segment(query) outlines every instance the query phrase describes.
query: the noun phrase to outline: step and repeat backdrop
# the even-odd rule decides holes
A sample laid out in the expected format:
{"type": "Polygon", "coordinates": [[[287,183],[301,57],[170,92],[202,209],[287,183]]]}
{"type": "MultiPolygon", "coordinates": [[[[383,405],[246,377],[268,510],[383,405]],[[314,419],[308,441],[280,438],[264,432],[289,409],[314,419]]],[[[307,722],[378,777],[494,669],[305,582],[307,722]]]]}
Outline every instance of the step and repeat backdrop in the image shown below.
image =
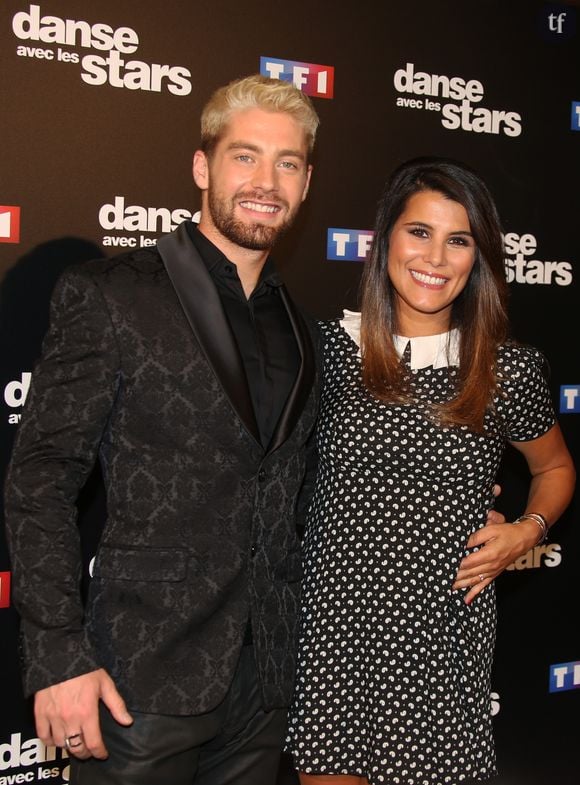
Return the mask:
{"type": "MultiPolygon", "coordinates": [[[[574,457],[580,456],[580,367],[578,343],[580,304],[580,8],[575,4],[482,0],[476,3],[417,0],[411,3],[360,0],[356,3],[312,2],[156,0],[2,0],[0,11],[0,471],[4,475],[48,319],[48,301],[58,275],[69,264],[156,243],[157,237],[196,215],[200,203],[191,176],[192,155],[199,142],[199,113],[214,88],[253,72],[291,81],[312,97],[321,120],[311,192],[294,228],[275,251],[282,275],[302,307],[319,318],[335,317],[343,307],[356,309],[359,278],[369,247],[377,198],[388,173],[403,160],[421,154],[447,155],[464,160],[483,174],[497,199],[505,231],[505,269],[511,292],[510,312],[514,337],[543,349],[550,363],[552,395],[574,457]]],[[[578,785],[577,737],[580,708],[580,520],[577,498],[545,543],[521,558],[498,581],[500,620],[491,700],[502,785],[578,785]]],[[[22,695],[18,667],[18,617],[11,604],[9,557],[0,531],[0,783],[68,782],[67,758],[60,749],[45,748],[36,737],[30,704],[22,695]]],[[[80,525],[88,565],[106,512],[97,466],[79,501],[80,525]]],[[[502,466],[499,507],[509,518],[521,513],[525,502],[527,475],[519,459],[510,453],[502,466]]],[[[296,782],[288,761],[283,759],[279,785],[296,782]]]]}

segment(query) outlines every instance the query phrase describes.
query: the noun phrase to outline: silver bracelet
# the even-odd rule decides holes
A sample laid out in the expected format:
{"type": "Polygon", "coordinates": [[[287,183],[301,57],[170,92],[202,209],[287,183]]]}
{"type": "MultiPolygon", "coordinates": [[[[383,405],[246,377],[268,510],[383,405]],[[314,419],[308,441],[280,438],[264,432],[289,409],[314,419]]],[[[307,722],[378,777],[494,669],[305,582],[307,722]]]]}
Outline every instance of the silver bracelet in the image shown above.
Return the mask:
{"type": "Polygon", "coordinates": [[[549,528],[545,517],[539,513],[532,512],[528,512],[515,519],[514,524],[527,519],[535,521],[541,529],[540,537],[536,544],[537,545],[542,544],[546,542],[549,528]]]}

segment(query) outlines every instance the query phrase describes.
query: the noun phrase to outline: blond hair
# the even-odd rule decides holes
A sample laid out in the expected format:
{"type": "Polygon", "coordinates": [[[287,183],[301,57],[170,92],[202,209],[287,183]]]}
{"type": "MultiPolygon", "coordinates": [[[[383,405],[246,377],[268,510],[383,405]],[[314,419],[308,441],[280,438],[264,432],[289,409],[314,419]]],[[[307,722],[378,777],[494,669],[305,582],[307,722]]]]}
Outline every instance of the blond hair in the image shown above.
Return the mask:
{"type": "Polygon", "coordinates": [[[288,113],[304,128],[309,153],[312,153],[317,129],[320,121],[309,97],[303,93],[290,83],[258,74],[235,80],[215,91],[203,109],[201,117],[201,148],[207,155],[211,155],[222,134],[233,112],[254,108],[258,108],[267,111],[288,113]]]}

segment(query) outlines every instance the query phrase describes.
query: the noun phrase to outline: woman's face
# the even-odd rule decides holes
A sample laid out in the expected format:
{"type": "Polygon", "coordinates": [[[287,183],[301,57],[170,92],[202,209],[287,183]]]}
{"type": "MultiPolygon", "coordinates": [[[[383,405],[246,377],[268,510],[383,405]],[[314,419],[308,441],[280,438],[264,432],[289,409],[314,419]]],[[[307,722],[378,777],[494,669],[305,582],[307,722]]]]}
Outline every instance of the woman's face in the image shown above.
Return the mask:
{"type": "Polygon", "coordinates": [[[437,334],[449,330],[452,304],[465,287],[474,264],[476,248],[465,208],[459,203],[447,198],[439,192],[428,190],[417,192],[409,198],[403,212],[393,226],[390,237],[387,271],[396,293],[398,333],[408,337],[437,334]]]}

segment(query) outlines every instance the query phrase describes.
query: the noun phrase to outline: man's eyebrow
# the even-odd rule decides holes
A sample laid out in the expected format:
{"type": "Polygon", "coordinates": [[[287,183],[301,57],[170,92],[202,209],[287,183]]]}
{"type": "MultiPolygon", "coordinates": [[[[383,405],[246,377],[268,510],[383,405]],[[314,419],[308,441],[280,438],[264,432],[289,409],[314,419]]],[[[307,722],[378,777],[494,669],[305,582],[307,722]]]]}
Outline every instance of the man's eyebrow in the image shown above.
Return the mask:
{"type": "Polygon", "coordinates": [[[284,149],[279,152],[279,157],[294,157],[299,159],[303,161],[305,157],[304,153],[300,150],[288,149],[284,149]]]}
{"type": "MultiPolygon", "coordinates": [[[[260,146],[252,143],[241,140],[235,140],[227,145],[227,150],[248,150],[256,153],[260,153],[264,150],[260,146]]],[[[294,157],[303,161],[307,158],[302,151],[288,148],[278,151],[278,157],[294,157]]]]}
{"type": "Polygon", "coordinates": [[[261,152],[261,148],[257,145],[241,140],[237,141],[234,141],[228,144],[227,148],[228,150],[245,149],[250,150],[254,152],[261,152]]]}

